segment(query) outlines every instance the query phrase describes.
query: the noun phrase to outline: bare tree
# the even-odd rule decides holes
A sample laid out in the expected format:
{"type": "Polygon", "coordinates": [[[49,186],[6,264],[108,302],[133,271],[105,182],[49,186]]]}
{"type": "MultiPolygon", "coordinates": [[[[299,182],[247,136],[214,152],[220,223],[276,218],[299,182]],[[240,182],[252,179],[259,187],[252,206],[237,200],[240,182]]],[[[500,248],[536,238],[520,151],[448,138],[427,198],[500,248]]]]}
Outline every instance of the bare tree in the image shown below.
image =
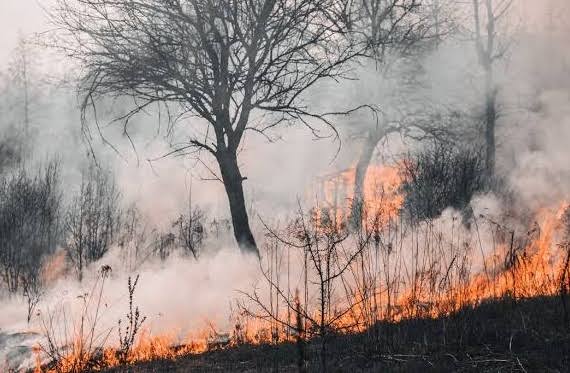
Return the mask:
{"type": "Polygon", "coordinates": [[[154,242],[154,254],[157,254],[159,258],[163,261],[167,259],[170,255],[176,248],[176,235],[172,232],[155,232],[156,236],[154,242]]]}
{"type": "Polygon", "coordinates": [[[467,212],[472,210],[466,208],[475,193],[483,191],[486,185],[484,159],[482,152],[465,147],[436,141],[421,151],[410,155],[402,162],[400,167],[403,178],[402,189],[405,194],[404,206],[413,221],[421,221],[435,218],[441,214],[446,207],[452,207],[458,210],[467,212]]]}
{"type": "Polygon", "coordinates": [[[6,93],[14,111],[12,119],[13,125],[17,128],[22,140],[19,144],[21,148],[22,157],[32,149],[31,140],[33,136],[31,129],[35,113],[38,112],[44,86],[41,75],[38,70],[39,60],[38,54],[34,48],[33,43],[22,35],[19,35],[17,46],[12,52],[11,59],[8,66],[7,76],[9,86],[6,93]]]}
{"type": "Polygon", "coordinates": [[[8,175],[0,179],[0,275],[8,290],[12,293],[22,291],[28,302],[28,317],[29,319],[41,293],[42,281],[42,269],[45,259],[53,254],[58,243],[60,231],[59,226],[60,196],[58,189],[58,168],[57,163],[50,163],[42,170],[32,178],[26,170],[21,170],[13,175],[8,175]]]}
{"type": "Polygon", "coordinates": [[[67,252],[81,282],[83,275],[83,271],[89,264],[98,260],[107,252],[118,235],[121,215],[119,204],[120,200],[120,195],[116,188],[112,179],[102,170],[91,166],[83,175],[81,186],[68,211],[65,220],[65,225],[68,236],[66,246],[67,252]]]}
{"type": "Polygon", "coordinates": [[[475,45],[480,65],[484,71],[485,113],[484,121],[485,129],[486,160],[485,165],[488,178],[493,178],[495,171],[495,159],[496,149],[495,132],[498,115],[497,100],[497,88],[494,77],[494,66],[497,60],[503,57],[508,48],[508,43],[502,43],[498,36],[498,23],[504,20],[512,6],[514,0],[473,0],[473,6],[475,29],[475,45]],[[481,12],[485,13],[481,17],[481,12]]]}
{"type": "Polygon", "coordinates": [[[238,152],[247,131],[263,134],[281,124],[293,121],[303,123],[317,136],[322,136],[317,123],[333,126],[330,118],[333,113],[312,112],[303,99],[308,90],[326,79],[347,77],[349,62],[363,51],[361,46],[344,37],[346,29],[331,18],[329,12],[337,0],[256,0],[252,1],[230,0],[146,0],[124,1],[98,0],[58,0],[54,20],[70,36],[60,46],[84,65],[86,73],[82,77],[84,101],[83,113],[103,96],[129,96],[135,98],[136,106],[122,118],[126,130],[131,117],[153,104],[162,104],[179,111],[177,118],[196,116],[206,121],[202,127],[198,120],[191,123],[192,136],[174,151],[185,152],[193,148],[193,154],[211,153],[219,166],[221,176],[215,177],[224,183],[229,203],[235,238],[242,251],[259,253],[250,227],[244,198],[243,177],[238,161],[238,152]]]}
{"type": "Polygon", "coordinates": [[[29,133],[30,117],[30,108],[29,85],[30,85],[29,78],[29,54],[28,47],[25,40],[21,37],[20,37],[16,51],[15,57],[16,59],[14,65],[14,78],[20,82],[23,93],[23,107],[24,137],[29,133]]]}
{"type": "Polygon", "coordinates": [[[3,138],[0,142],[0,172],[4,168],[8,168],[17,164],[24,160],[31,150],[33,134],[30,128],[33,121],[33,114],[38,111],[38,107],[41,102],[42,83],[37,70],[37,54],[30,42],[19,34],[17,46],[12,52],[5,73],[0,75],[2,79],[0,86],[0,96],[2,100],[0,107],[1,121],[5,124],[3,138]]]}
{"type": "Polygon", "coordinates": [[[364,0],[350,1],[342,0],[350,4],[352,17],[353,30],[366,40],[369,54],[380,61],[384,56],[386,52],[397,50],[401,53],[405,53],[420,40],[433,36],[433,22],[430,18],[430,14],[424,2],[416,0],[364,0]]]}
{"type": "Polygon", "coordinates": [[[275,240],[276,247],[272,250],[276,260],[266,269],[261,266],[262,276],[271,289],[269,302],[262,298],[257,289],[250,293],[242,292],[245,297],[254,304],[254,308],[241,304],[242,310],[249,315],[276,324],[275,329],[282,327],[295,332],[300,350],[300,367],[304,366],[303,339],[318,337],[321,343],[319,352],[321,371],[327,371],[328,352],[327,347],[330,337],[336,333],[350,330],[356,325],[346,316],[359,306],[359,301],[350,300],[345,304],[339,304],[338,286],[346,291],[346,277],[372,239],[372,230],[361,234],[351,234],[345,224],[339,224],[335,218],[324,215],[319,208],[307,214],[300,209],[298,215],[282,234],[266,226],[269,236],[275,240]],[[278,251],[280,245],[298,250],[303,258],[304,296],[303,305],[297,290],[293,296],[291,287],[280,285],[278,251]],[[279,302],[288,311],[279,313],[279,302]],[[309,299],[309,293],[316,295],[314,302],[309,299]],[[295,320],[290,316],[295,315],[295,320]]]}
{"type": "Polygon", "coordinates": [[[178,227],[178,240],[181,248],[183,248],[185,252],[191,254],[196,260],[198,257],[199,251],[203,244],[207,234],[204,226],[205,220],[205,213],[198,207],[193,207],[189,206],[188,212],[180,215],[180,216],[172,225],[178,227]]]}
{"type": "Polygon", "coordinates": [[[118,242],[125,267],[130,272],[134,271],[148,256],[149,240],[149,227],[141,213],[133,203],[122,215],[120,230],[121,231],[118,242]]]}
{"type": "MultiPolygon", "coordinates": [[[[433,44],[437,44],[449,28],[449,19],[445,15],[443,5],[436,1],[427,4],[416,0],[361,0],[347,2],[351,8],[352,24],[356,36],[366,40],[367,54],[377,65],[383,63],[387,53],[399,57],[402,64],[407,66],[407,71],[399,72],[402,77],[400,84],[402,90],[393,95],[405,95],[410,88],[415,91],[419,85],[416,77],[419,67],[417,56],[433,44]]],[[[376,147],[392,133],[400,133],[405,136],[417,137],[419,133],[431,135],[442,131],[437,129],[439,124],[432,125],[433,117],[425,119],[430,115],[418,115],[419,112],[429,112],[423,108],[420,110],[407,108],[404,112],[399,112],[395,115],[375,115],[375,124],[367,126],[364,132],[356,136],[363,139],[361,151],[356,163],[351,219],[354,226],[360,226],[364,198],[363,192],[366,173],[376,147]]]]}

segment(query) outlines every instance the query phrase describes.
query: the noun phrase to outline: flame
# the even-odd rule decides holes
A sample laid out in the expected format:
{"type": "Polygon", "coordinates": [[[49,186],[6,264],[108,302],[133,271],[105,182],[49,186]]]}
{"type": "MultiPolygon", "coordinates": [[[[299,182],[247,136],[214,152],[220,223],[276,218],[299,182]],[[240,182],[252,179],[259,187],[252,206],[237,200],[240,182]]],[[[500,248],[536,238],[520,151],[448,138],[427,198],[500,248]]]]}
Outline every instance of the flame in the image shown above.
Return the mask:
{"type": "MultiPolygon", "coordinates": [[[[350,310],[334,324],[339,328],[352,332],[362,331],[362,324],[370,326],[375,322],[383,320],[396,321],[417,317],[438,317],[455,312],[467,306],[473,306],[485,300],[509,296],[516,299],[538,296],[555,296],[560,290],[561,273],[567,269],[565,259],[568,254],[568,245],[561,245],[564,215],[569,212],[569,204],[564,201],[551,208],[543,208],[535,214],[534,224],[529,231],[526,243],[519,247],[514,247],[514,231],[511,240],[505,239],[496,243],[491,253],[484,257],[481,271],[472,274],[471,264],[475,255],[473,248],[460,267],[453,257],[446,271],[437,271],[433,268],[424,268],[407,279],[399,278],[387,283],[374,283],[371,290],[357,284],[352,294],[350,310]],[[449,280],[449,271],[455,266],[458,272],[454,281],[449,280]]],[[[397,218],[405,200],[401,190],[402,177],[397,167],[383,166],[372,166],[367,173],[363,190],[363,226],[367,229],[381,229],[397,218]]],[[[344,223],[350,216],[350,207],[354,194],[355,168],[327,177],[323,183],[324,206],[330,208],[327,212],[335,218],[335,229],[342,228],[344,223]]],[[[320,223],[331,219],[320,208],[315,219],[320,223]]],[[[355,263],[353,271],[359,273],[361,263],[355,263]]]]}
{"type": "MultiPolygon", "coordinates": [[[[366,173],[362,187],[362,221],[362,225],[369,228],[376,226],[384,226],[391,219],[398,215],[404,201],[404,197],[400,190],[402,179],[399,169],[393,166],[386,166],[370,165],[366,173]]],[[[355,191],[356,168],[352,168],[336,174],[321,178],[320,191],[317,195],[322,197],[322,206],[318,206],[315,212],[315,219],[325,225],[331,220],[336,229],[340,227],[351,218],[351,209],[356,200],[355,191]]]]}
{"type": "MultiPolygon", "coordinates": [[[[478,250],[467,245],[455,244],[456,252],[434,258],[418,258],[416,262],[424,260],[424,267],[406,268],[407,276],[392,271],[389,266],[397,260],[393,259],[396,249],[391,246],[377,247],[352,265],[352,286],[344,299],[337,299],[333,305],[334,328],[344,332],[360,332],[380,321],[393,322],[411,318],[424,317],[434,318],[450,314],[468,306],[474,306],[485,300],[509,296],[515,299],[556,294],[560,291],[562,274],[566,269],[569,244],[559,244],[564,240],[568,240],[567,221],[569,206],[566,201],[553,208],[543,208],[535,214],[534,223],[522,242],[515,242],[515,234],[503,235],[491,250],[482,250],[481,269],[472,269],[478,250]],[[364,263],[378,262],[374,269],[364,269],[364,263]]],[[[172,333],[153,336],[148,329],[143,331],[125,359],[120,359],[116,348],[105,348],[99,364],[102,368],[158,359],[172,359],[191,354],[197,354],[214,349],[232,347],[243,343],[254,344],[275,343],[309,337],[315,334],[302,319],[296,323],[303,326],[301,330],[266,320],[239,315],[233,320],[233,333],[218,333],[212,324],[180,341],[172,333]]],[[[402,180],[396,167],[372,166],[366,176],[363,191],[364,213],[362,217],[362,226],[382,229],[399,216],[404,200],[400,187],[402,180]]],[[[325,220],[334,220],[333,229],[343,228],[350,217],[351,202],[354,197],[354,184],[355,170],[351,169],[322,180],[323,205],[329,210],[316,209],[317,222],[323,225],[325,220]]],[[[75,348],[51,370],[38,365],[37,372],[76,372],[89,366],[95,356],[86,356],[80,345],[75,348]]],[[[298,293],[289,303],[301,308],[298,293]]],[[[315,311],[312,318],[318,320],[320,315],[315,311]]],[[[434,237],[441,237],[441,233],[434,233],[434,237]]],[[[295,325],[295,321],[289,320],[289,325],[295,325]]]]}

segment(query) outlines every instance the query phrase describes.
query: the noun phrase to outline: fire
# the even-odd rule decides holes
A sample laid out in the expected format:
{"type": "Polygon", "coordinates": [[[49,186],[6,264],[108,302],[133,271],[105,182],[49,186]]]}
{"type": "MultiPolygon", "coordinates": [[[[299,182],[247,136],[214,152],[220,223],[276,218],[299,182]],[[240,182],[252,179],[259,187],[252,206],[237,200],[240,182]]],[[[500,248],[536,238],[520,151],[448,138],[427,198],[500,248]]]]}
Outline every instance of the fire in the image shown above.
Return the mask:
{"type": "MultiPolygon", "coordinates": [[[[464,247],[465,255],[460,261],[456,255],[440,268],[447,258],[442,254],[435,260],[426,256],[419,259],[425,265],[407,277],[395,273],[389,278],[390,253],[386,254],[381,258],[385,279],[368,278],[368,284],[359,284],[358,279],[354,281],[350,311],[335,323],[339,329],[355,332],[362,330],[362,325],[370,326],[375,322],[383,320],[394,321],[417,317],[437,317],[455,312],[466,306],[473,306],[485,300],[509,296],[516,299],[538,296],[553,296],[560,292],[562,274],[567,268],[568,245],[562,245],[564,225],[564,215],[570,208],[565,201],[552,208],[543,208],[535,214],[533,226],[526,235],[524,243],[515,243],[515,232],[502,232],[503,237],[495,242],[491,252],[482,259],[482,270],[473,272],[472,263],[477,255],[474,247],[464,247]]],[[[390,222],[398,217],[404,198],[400,190],[402,180],[397,167],[375,166],[368,171],[363,188],[363,226],[381,230],[390,222]]],[[[353,200],[355,171],[352,169],[326,179],[323,184],[325,205],[333,211],[337,229],[350,218],[350,204],[353,200]]],[[[364,278],[363,262],[353,263],[353,272],[364,278]]],[[[390,252],[393,248],[391,242],[383,248],[390,252]]],[[[323,213],[317,215],[317,222],[324,221],[323,213]]],[[[430,239],[441,239],[441,233],[434,234],[430,239]]],[[[425,236],[423,245],[430,246],[425,236]]],[[[369,262],[372,258],[362,259],[369,262]]]]}
{"type": "Polygon", "coordinates": [[[153,336],[149,330],[145,329],[140,334],[135,345],[121,359],[121,351],[113,347],[106,347],[101,351],[89,352],[82,346],[78,346],[79,337],[75,341],[70,353],[60,359],[52,366],[44,367],[41,358],[41,349],[37,348],[33,351],[36,355],[36,373],[75,373],[87,370],[97,370],[103,368],[109,368],[124,365],[129,365],[147,361],[162,359],[174,359],[183,356],[202,353],[208,350],[208,340],[212,338],[204,332],[197,333],[197,335],[190,335],[181,342],[171,333],[153,336]]]}
{"type": "Polygon", "coordinates": [[[236,318],[233,333],[218,333],[214,325],[210,322],[204,329],[190,333],[184,339],[177,338],[175,333],[169,333],[153,335],[149,329],[144,329],[137,338],[136,342],[123,358],[121,351],[115,347],[105,347],[100,351],[90,352],[80,343],[81,339],[77,337],[70,348],[70,352],[51,365],[46,366],[42,358],[42,349],[38,346],[33,351],[36,357],[35,373],[77,373],[89,370],[96,370],[162,359],[174,360],[185,356],[203,353],[207,351],[232,347],[245,343],[256,345],[286,340],[290,339],[283,329],[277,329],[262,320],[247,320],[236,318]]]}
{"type": "Polygon", "coordinates": [[[566,248],[559,244],[563,227],[562,212],[568,210],[568,205],[564,202],[559,208],[551,209],[544,209],[537,214],[536,220],[538,231],[537,236],[532,238],[527,245],[517,252],[513,249],[512,244],[506,243],[499,246],[497,253],[488,258],[486,267],[493,269],[493,273],[479,273],[465,289],[469,299],[475,300],[510,295],[516,298],[524,298],[541,295],[556,295],[560,288],[560,275],[564,269],[563,266],[564,252],[566,248]]]}
{"type": "MultiPolygon", "coordinates": [[[[343,279],[345,294],[336,298],[330,317],[335,320],[331,325],[340,332],[360,332],[380,321],[392,322],[419,317],[436,318],[478,304],[483,301],[507,296],[516,299],[539,296],[551,296],[560,293],[562,274],[567,270],[568,243],[567,218],[570,206],[565,202],[554,208],[543,208],[535,214],[534,223],[526,234],[502,230],[491,248],[478,248],[451,238],[449,243],[442,238],[445,234],[427,225],[423,233],[416,233],[412,251],[420,247],[427,253],[417,254],[402,251],[406,243],[376,241],[371,250],[362,253],[350,266],[351,279],[343,279]],[[484,253],[480,266],[473,269],[478,255],[484,253]],[[413,258],[411,265],[404,262],[407,254],[413,258]]],[[[138,337],[136,343],[122,360],[116,348],[106,347],[98,357],[85,355],[81,348],[75,348],[53,368],[41,369],[39,362],[37,372],[77,372],[85,368],[110,367],[158,359],[173,359],[214,349],[230,347],[245,343],[250,344],[278,343],[318,335],[318,331],[313,331],[295,310],[285,308],[294,304],[299,308],[301,304],[297,291],[295,297],[281,303],[280,315],[290,314],[287,323],[239,315],[232,320],[233,332],[220,334],[212,324],[181,341],[172,334],[153,335],[146,329],[138,337]],[[88,365],[97,360],[98,366],[88,365]]],[[[402,180],[396,167],[374,166],[367,173],[363,189],[363,208],[362,227],[373,227],[382,235],[384,230],[393,229],[391,223],[399,218],[404,199],[400,188],[402,180]]],[[[350,218],[351,204],[354,197],[354,170],[348,170],[323,180],[321,184],[323,206],[317,210],[317,221],[320,225],[327,219],[334,222],[333,229],[345,229],[350,218]]],[[[321,315],[316,311],[311,311],[312,318],[317,321],[321,315]]],[[[391,234],[396,238],[404,234],[391,234]]]]}
{"type": "MultiPolygon", "coordinates": [[[[363,226],[372,227],[378,225],[382,226],[398,214],[404,201],[404,197],[400,190],[402,179],[398,168],[394,166],[384,166],[370,165],[366,173],[362,187],[362,213],[360,218],[363,226]]],[[[324,222],[331,221],[338,227],[351,219],[352,207],[356,200],[355,191],[356,168],[352,168],[336,174],[322,177],[317,194],[322,204],[316,211],[316,220],[324,222]]]]}

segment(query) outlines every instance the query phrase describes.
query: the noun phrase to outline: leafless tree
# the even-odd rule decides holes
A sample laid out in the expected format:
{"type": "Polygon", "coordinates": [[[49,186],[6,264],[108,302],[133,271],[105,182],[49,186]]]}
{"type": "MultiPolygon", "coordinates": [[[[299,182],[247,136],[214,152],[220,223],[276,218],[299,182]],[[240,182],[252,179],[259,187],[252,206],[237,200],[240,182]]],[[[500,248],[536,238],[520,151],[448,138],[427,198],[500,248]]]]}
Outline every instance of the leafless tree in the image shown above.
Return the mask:
{"type": "MultiPolygon", "coordinates": [[[[440,35],[435,34],[434,20],[431,18],[433,9],[429,9],[429,5],[425,2],[416,0],[358,0],[349,2],[353,13],[353,26],[367,42],[369,54],[380,61],[384,57],[385,53],[397,51],[404,54],[419,41],[433,38],[440,35]]],[[[440,21],[438,17],[438,27],[440,21]]]]}
{"type": "Polygon", "coordinates": [[[119,234],[119,230],[121,213],[120,208],[120,195],[115,186],[114,181],[104,170],[91,166],[83,175],[80,189],[73,201],[65,217],[65,226],[67,235],[66,248],[69,257],[81,282],[84,270],[89,264],[102,258],[119,234]]]}
{"type": "Polygon", "coordinates": [[[162,232],[157,232],[157,236],[156,236],[154,244],[155,248],[154,249],[154,253],[158,255],[161,260],[165,261],[176,248],[176,235],[172,232],[160,233],[162,232]]]}
{"type": "Polygon", "coordinates": [[[31,151],[33,135],[32,126],[35,118],[39,112],[45,85],[39,69],[40,61],[39,55],[31,40],[20,34],[18,37],[18,42],[16,47],[12,52],[7,71],[7,79],[8,86],[5,93],[6,99],[10,104],[10,108],[7,112],[13,111],[8,116],[22,141],[18,143],[23,158],[31,151]]]}
{"type": "Polygon", "coordinates": [[[36,276],[26,276],[22,277],[21,282],[22,287],[23,295],[26,301],[27,307],[27,322],[30,323],[37,306],[42,296],[43,292],[43,287],[41,275],[41,271],[40,274],[36,276]]]}
{"type": "Polygon", "coordinates": [[[400,166],[402,177],[402,189],[405,195],[404,206],[413,221],[421,221],[435,218],[441,214],[445,208],[452,207],[460,211],[464,211],[474,194],[485,190],[486,182],[485,177],[484,158],[481,152],[461,146],[438,142],[434,142],[421,151],[414,154],[409,154],[404,161],[400,162],[400,166]]]}
{"type": "Polygon", "coordinates": [[[243,293],[255,306],[257,310],[242,304],[242,309],[248,314],[289,330],[294,331],[298,338],[320,338],[321,342],[320,359],[322,371],[327,371],[327,342],[334,333],[350,330],[354,325],[346,321],[346,317],[358,304],[352,300],[347,303],[339,304],[337,292],[344,282],[353,265],[372,239],[372,230],[363,235],[353,235],[346,225],[340,224],[332,217],[323,215],[319,208],[307,214],[300,210],[297,216],[284,232],[277,232],[266,226],[269,235],[280,245],[299,250],[303,258],[304,296],[303,302],[299,297],[298,291],[293,295],[290,287],[285,288],[279,281],[279,262],[276,258],[268,271],[262,267],[262,274],[271,290],[269,302],[265,301],[256,289],[251,293],[243,293]],[[316,292],[316,303],[311,302],[308,295],[316,292]],[[279,313],[279,301],[288,312],[279,313]],[[296,315],[293,320],[291,314],[296,315]]]}
{"type": "Polygon", "coordinates": [[[121,254],[123,259],[123,263],[129,272],[134,270],[146,259],[148,254],[147,249],[149,245],[149,229],[148,224],[134,203],[122,215],[120,230],[121,232],[118,240],[118,244],[121,250],[121,254]]]}
{"type": "Polygon", "coordinates": [[[182,215],[174,222],[174,226],[178,227],[178,239],[180,246],[186,252],[192,255],[196,260],[198,257],[199,251],[203,244],[207,233],[204,226],[205,222],[205,213],[198,207],[190,207],[187,213],[182,215]]]}
{"type": "Polygon", "coordinates": [[[509,44],[503,39],[499,38],[499,23],[504,21],[507,17],[514,0],[473,0],[473,10],[475,29],[475,46],[480,65],[484,72],[485,115],[484,119],[485,129],[484,136],[486,148],[486,160],[485,165],[488,178],[493,178],[495,171],[495,164],[496,144],[495,133],[498,116],[497,97],[497,88],[494,76],[494,68],[496,61],[503,57],[507,51],[509,44]]]}
{"type": "Polygon", "coordinates": [[[3,282],[10,292],[15,293],[21,290],[29,302],[29,318],[41,292],[42,282],[42,268],[45,259],[54,252],[59,241],[60,229],[59,223],[60,201],[60,195],[58,189],[58,168],[57,163],[52,162],[36,175],[32,177],[24,170],[0,178],[0,269],[3,282]]]}
{"type": "Polygon", "coordinates": [[[331,116],[338,113],[313,112],[304,99],[308,90],[327,79],[339,79],[347,76],[350,61],[362,53],[364,47],[345,37],[347,29],[330,17],[330,12],[337,0],[256,0],[252,1],[230,0],[147,0],[125,1],[97,0],[58,0],[53,17],[56,24],[68,32],[68,38],[58,45],[81,62],[87,72],[82,77],[84,113],[104,96],[132,96],[136,104],[132,111],[120,117],[127,133],[129,118],[153,104],[167,105],[170,113],[177,112],[176,118],[198,117],[204,120],[191,122],[192,136],[174,151],[198,155],[209,152],[217,161],[221,175],[215,177],[223,182],[229,202],[235,237],[242,251],[258,253],[257,246],[250,227],[244,198],[243,177],[238,161],[238,152],[247,131],[267,135],[267,131],[281,124],[295,122],[304,124],[317,136],[323,136],[318,123],[332,127],[331,116]]]}
{"type": "MultiPolygon", "coordinates": [[[[426,3],[414,0],[360,0],[349,2],[352,9],[352,27],[357,31],[356,35],[366,40],[368,55],[378,64],[382,64],[387,53],[400,58],[402,64],[407,65],[407,71],[398,73],[404,77],[399,85],[402,87],[400,92],[394,92],[394,95],[406,95],[410,89],[417,90],[419,84],[416,78],[418,74],[418,55],[433,44],[437,44],[450,28],[449,17],[445,17],[446,9],[438,0],[426,3]]],[[[357,137],[363,139],[361,151],[356,163],[352,209],[352,222],[356,227],[360,225],[364,199],[363,192],[365,176],[375,150],[380,142],[384,140],[392,133],[399,133],[404,136],[417,137],[429,137],[441,132],[441,123],[433,124],[438,121],[430,110],[409,108],[395,116],[375,113],[373,125],[366,126],[364,133],[358,133],[357,137]]]]}
{"type": "Polygon", "coordinates": [[[30,117],[30,93],[29,87],[30,83],[29,78],[29,74],[30,64],[28,47],[25,41],[21,36],[16,50],[13,73],[15,79],[20,82],[23,95],[23,112],[24,132],[25,136],[29,133],[30,117]]]}
{"type": "Polygon", "coordinates": [[[0,73],[0,113],[4,131],[0,145],[0,170],[14,166],[22,161],[29,155],[32,145],[33,133],[31,129],[32,122],[41,102],[42,82],[37,66],[37,54],[30,41],[19,35],[17,46],[11,53],[7,68],[4,74],[0,73]]]}
{"type": "MultiPolygon", "coordinates": [[[[355,165],[355,171],[354,188],[352,198],[350,219],[353,227],[360,227],[365,198],[364,193],[365,178],[375,151],[379,145],[387,141],[390,135],[395,134],[412,141],[423,142],[434,139],[444,143],[453,141],[458,131],[453,130],[453,125],[457,125],[460,120],[461,113],[444,109],[440,112],[438,107],[432,107],[428,105],[421,105],[415,109],[409,108],[394,115],[381,115],[375,114],[372,126],[363,133],[358,133],[354,136],[362,140],[362,146],[355,165]]],[[[394,94],[405,94],[402,92],[394,92],[394,94]]],[[[409,85],[406,89],[413,87],[409,85]]]]}

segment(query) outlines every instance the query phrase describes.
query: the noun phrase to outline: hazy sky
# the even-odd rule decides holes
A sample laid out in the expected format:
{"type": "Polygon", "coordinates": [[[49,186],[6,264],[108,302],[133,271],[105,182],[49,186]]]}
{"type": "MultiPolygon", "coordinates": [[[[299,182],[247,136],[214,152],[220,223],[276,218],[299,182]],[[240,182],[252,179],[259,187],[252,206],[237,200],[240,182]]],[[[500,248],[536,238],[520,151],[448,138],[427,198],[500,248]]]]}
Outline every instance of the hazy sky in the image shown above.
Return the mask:
{"type": "MultiPolygon", "coordinates": [[[[0,0],[0,67],[4,66],[10,54],[17,42],[19,31],[25,35],[45,31],[49,26],[41,6],[47,7],[55,0],[0,0]]],[[[520,17],[528,19],[537,17],[541,18],[545,15],[538,15],[544,12],[545,4],[552,3],[557,3],[559,6],[570,0],[515,0],[520,7],[520,17]]]]}
{"type": "Polygon", "coordinates": [[[18,39],[18,33],[21,32],[25,35],[45,31],[48,27],[46,18],[40,4],[43,5],[49,4],[49,1],[43,0],[0,0],[0,65],[4,66],[16,44],[18,39]]]}

